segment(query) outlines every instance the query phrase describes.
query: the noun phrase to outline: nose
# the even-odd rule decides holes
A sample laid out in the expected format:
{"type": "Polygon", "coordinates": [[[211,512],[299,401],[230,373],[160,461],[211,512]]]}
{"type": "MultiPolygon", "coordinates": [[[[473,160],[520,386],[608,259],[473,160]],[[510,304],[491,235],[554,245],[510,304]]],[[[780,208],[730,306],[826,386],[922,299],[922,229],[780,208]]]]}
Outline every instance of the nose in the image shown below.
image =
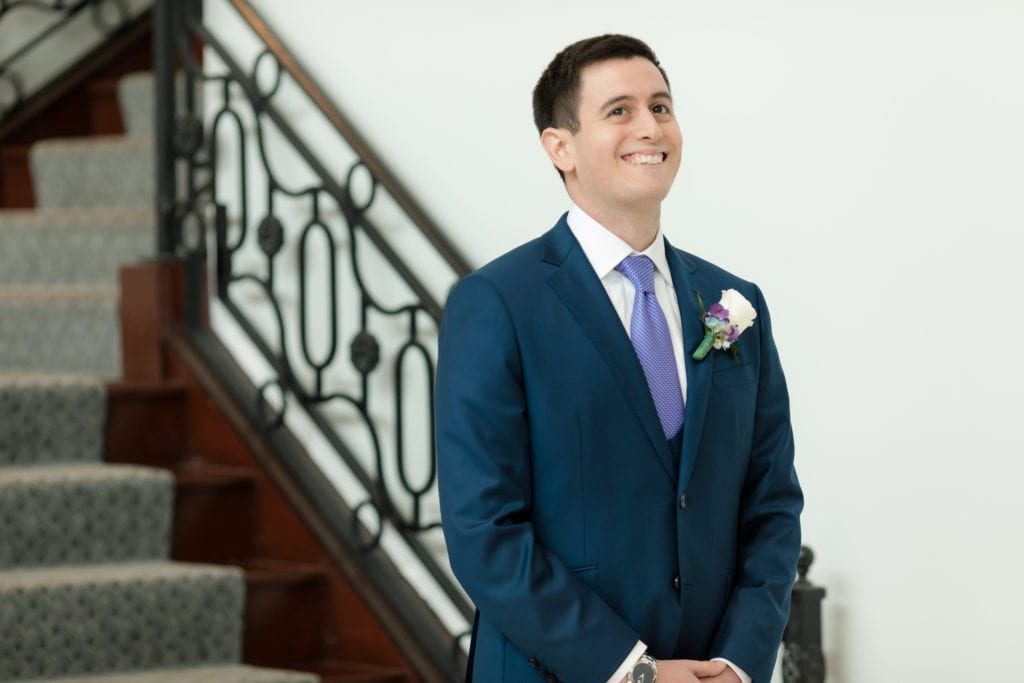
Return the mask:
{"type": "Polygon", "coordinates": [[[648,110],[643,110],[637,115],[635,133],[638,139],[656,142],[660,140],[663,134],[660,123],[652,112],[648,110]]]}

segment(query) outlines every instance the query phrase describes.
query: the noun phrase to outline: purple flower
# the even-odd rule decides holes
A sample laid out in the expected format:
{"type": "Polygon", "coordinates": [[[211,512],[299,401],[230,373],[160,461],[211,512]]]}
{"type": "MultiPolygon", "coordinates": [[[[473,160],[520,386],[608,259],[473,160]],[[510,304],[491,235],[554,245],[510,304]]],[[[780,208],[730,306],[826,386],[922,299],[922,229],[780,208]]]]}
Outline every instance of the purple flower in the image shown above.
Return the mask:
{"type": "Polygon", "coordinates": [[[723,321],[727,321],[729,317],[729,310],[724,307],[721,303],[714,303],[709,309],[707,314],[723,321]]]}

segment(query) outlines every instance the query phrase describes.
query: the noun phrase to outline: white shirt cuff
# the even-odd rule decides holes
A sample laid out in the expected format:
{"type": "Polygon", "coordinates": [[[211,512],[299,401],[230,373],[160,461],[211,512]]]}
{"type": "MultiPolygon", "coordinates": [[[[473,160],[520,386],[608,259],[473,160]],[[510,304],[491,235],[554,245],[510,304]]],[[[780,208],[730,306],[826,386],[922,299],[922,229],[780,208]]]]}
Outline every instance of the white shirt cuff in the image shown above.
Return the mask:
{"type": "MultiPolygon", "coordinates": [[[[642,655],[646,652],[647,646],[641,641],[637,641],[637,643],[619,667],[608,680],[607,683],[621,683],[639,660],[642,655]]],[[[745,683],[750,683],[749,677],[745,683]]]]}
{"type": "Polygon", "coordinates": [[[718,657],[711,660],[712,661],[721,661],[727,664],[737,675],[740,679],[742,683],[752,683],[752,678],[748,675],[742,669],[725,658],[718,657]]]}

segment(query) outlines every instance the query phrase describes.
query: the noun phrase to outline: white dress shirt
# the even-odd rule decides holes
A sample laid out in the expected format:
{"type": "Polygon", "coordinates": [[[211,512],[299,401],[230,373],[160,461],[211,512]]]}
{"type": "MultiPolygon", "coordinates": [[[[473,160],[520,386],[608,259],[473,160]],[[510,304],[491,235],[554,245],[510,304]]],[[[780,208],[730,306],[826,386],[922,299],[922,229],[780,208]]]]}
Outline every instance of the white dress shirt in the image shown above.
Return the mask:
{"type": "Polygon", "coordinates": [[[622,260],[631,255],[645,255],[653,261],[655,273],[654,282],[657,300],[664,313],[671,338],[682,394],[685,400],[687,386],[681,320],[676,294],[666,256],[663,237],[660,228],[653,242],[640,253],[597,222],[573,203],[568,213],[567,222],[587,258],[604,287],[607,294],[627,333],[629,335],[636,290],[632,282],[615,268],[622,260]]]}
{"type": "MultiPolygon", "coordinates": [[[[667,260],[662,232],[660,226],[654,241],[640,253],[604,227],[573,203],[567,215],[567,223],[603,286],[628,335],[636,291],[631,281],[614,268],[629,255],[641,255],[649,257],[654,265],[655,293],[668,325],[680,382],[680,388],[685,401],[687,384],[686,377],[683,334],[678,302],[667,260]]],[[[639,640],[621,665],[608,679],[608,683],[620,683],[648,648],[639,640]]],[[[751,683],[751,678],[737,666],[722,658],[715,658],[724,662],[737,673],[742,683],[751,683]]]]}

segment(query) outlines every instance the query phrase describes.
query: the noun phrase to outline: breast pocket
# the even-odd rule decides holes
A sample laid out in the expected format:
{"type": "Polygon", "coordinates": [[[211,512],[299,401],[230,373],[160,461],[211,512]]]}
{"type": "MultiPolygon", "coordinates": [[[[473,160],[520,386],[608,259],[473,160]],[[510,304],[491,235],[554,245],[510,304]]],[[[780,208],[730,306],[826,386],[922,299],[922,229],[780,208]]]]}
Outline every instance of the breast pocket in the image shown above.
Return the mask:
{"type": "Polygon", "coordinates": [[[702,447],[707,446],[713,449],[715,461],[723,465],[730,459],[735,459],[735,468],[742,468],[742,460],[748,458],[756,410],[758,377],[753,364],[724,366],[712,372],[712,388],[709,398],[702,447]]]}
{"type": "Polygon", "coordinates": [[[712,376],[712,382],[713,388],[717,391],[726,390],[756,383],[757,377],[754,366],[748,363],[747,364],[728,366],[713,371],[712,376]]]}

